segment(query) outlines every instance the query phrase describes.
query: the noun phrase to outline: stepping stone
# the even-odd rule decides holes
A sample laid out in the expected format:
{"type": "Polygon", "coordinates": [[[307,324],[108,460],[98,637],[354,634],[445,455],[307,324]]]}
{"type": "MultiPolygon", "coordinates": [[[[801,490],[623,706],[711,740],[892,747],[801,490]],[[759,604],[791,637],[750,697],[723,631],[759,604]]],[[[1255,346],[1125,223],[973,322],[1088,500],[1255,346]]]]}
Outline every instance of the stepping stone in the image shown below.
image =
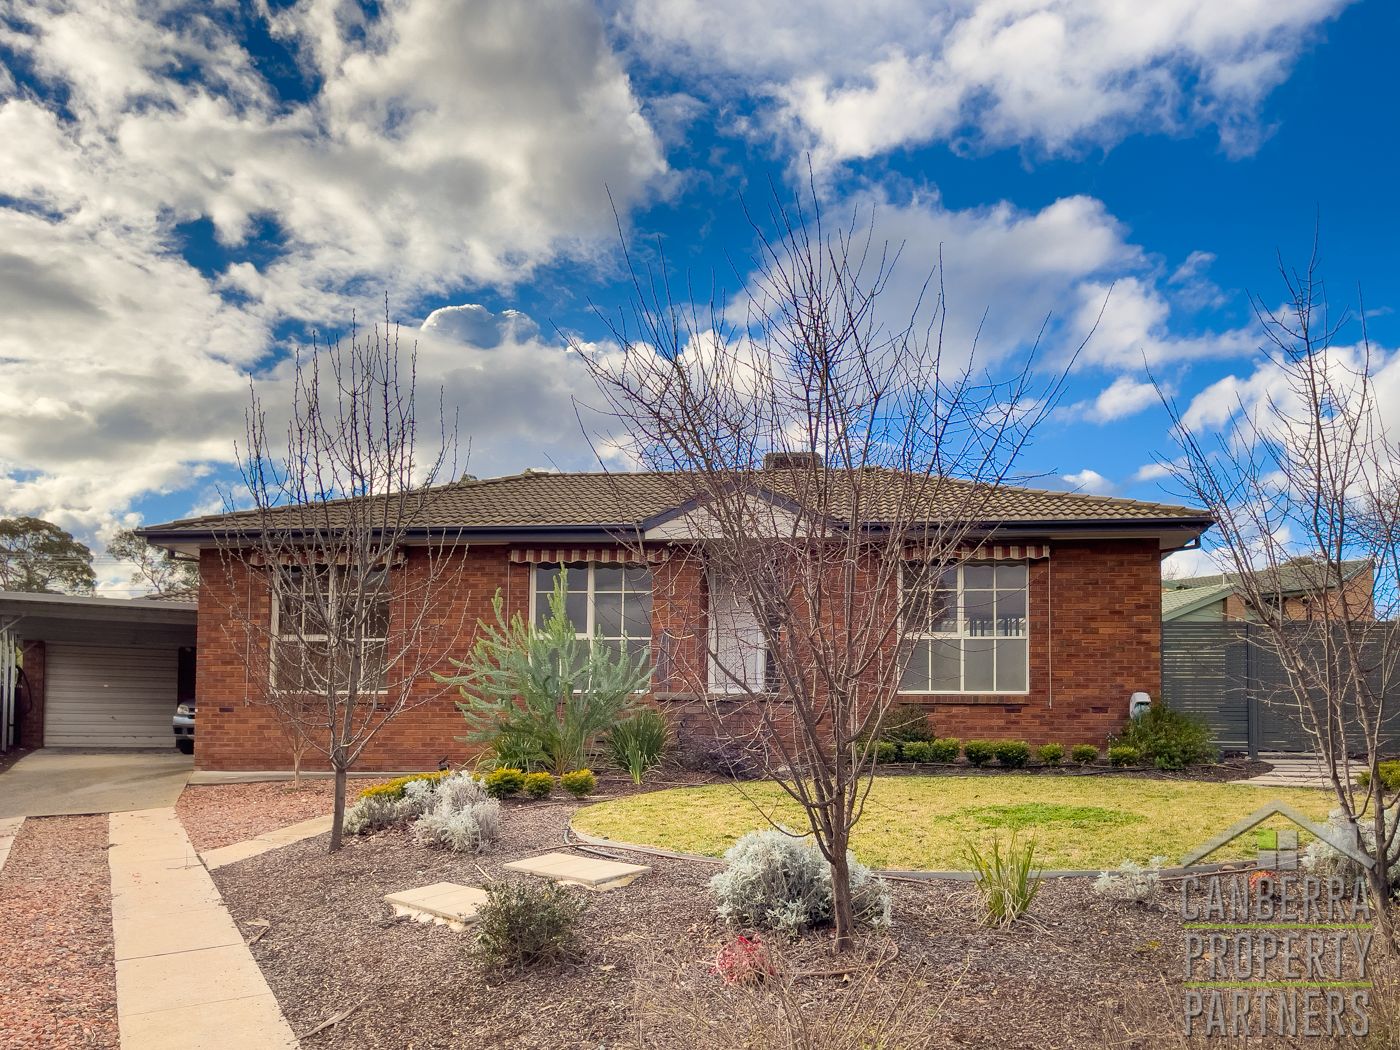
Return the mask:
{"type": "Polygon", "coordinates": [[[607,891],[623,887],[652,870],[650,866],[631,864],[565,853],[555,852],[506,863],[503,868],[543,877],[555,882],[573,884],[597,891],[607,891]]]}
{"type": "Polygon", "coordinates": [[[445,925],[455,932],[461,932],[476,920],[479,907],[487,900],[487,893],[480,888],[448,882],[441,882],[386,895],[383,900],[392,907],[397,916],[412,917],[415,921],[445,925]]]}

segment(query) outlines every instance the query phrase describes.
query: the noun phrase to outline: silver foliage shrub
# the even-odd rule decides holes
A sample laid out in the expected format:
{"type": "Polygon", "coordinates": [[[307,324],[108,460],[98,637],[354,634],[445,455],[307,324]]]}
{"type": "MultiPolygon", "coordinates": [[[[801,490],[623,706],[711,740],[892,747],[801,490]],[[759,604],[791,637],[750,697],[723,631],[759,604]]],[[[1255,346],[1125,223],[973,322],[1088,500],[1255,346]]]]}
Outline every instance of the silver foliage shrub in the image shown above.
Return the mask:
{"type": "Polygon", "coordinates": [[[498,837],[500,828],[500,803],[488,796],[480,783],[467,774],[456,774],[439,782],[430,807],[417,818],[413,825],[413,835],[421,843],[458,852],[479,852],[498,837]]]}
{"type": "Polygon", "coordinates": [[[344,822],[344,833],[351,835],[365,835],[397,824],[408,818],[409,814],[405,806],[405,799],[396,799],[385,796],[372,795],[358,800],[346,810],[344,822]]]}
{"type": "MultiPolygon", "coordinates": [[[[1363,867],[1327,842],[1320,839],[1314,839],[1305,847],[1301,861],[1303,869],[1324,876],[1337,875],[1349,878],[1362,877],[1365,873],[1363,867]]],[[[1343,810],[1337,808],[1330,811],[1327,826],[1335,838],[1345,841],[1354,837],[1343,810]]],[[[1368,813],[1356,826],[1364,851],[1374,858],[1378,853],[1373,823],[1368,813]]],[[[1400,834],[1392,840],[1390,862],[1390,875],[1392,886],[1400,882],[1400,834]]],[[[1387,837],[1391,834],[1400,811],[1400,807],[1391,807],[1386,811],[1385,824],[1387,837]]]]}
{"type": "Polygon", "coordinates": [[[1147,903],[1155,897],[1160,883],[1159,869],[1166,863],[1164,857],[1153,857],[1146,867],[1130,860],[1125,861],[1114,871],[1103,871],[1093,883],[1094,892],[1111,899],[1136,903],[1147,903]]]}
{"type": "MultiPolygon", "coordinates": [[[[772,929],[792,935],[832,920],[832,888],[830,867],[817,849],[807,842],[775,829],[748,833],[725,853],[726,868],[711,879],[710,888],[722,919],[735,925],[772,929]]],[[[855,919],[881,928],[890,922],[890,894],[887,884],[852,856],[848,855],[855,919]]]]}

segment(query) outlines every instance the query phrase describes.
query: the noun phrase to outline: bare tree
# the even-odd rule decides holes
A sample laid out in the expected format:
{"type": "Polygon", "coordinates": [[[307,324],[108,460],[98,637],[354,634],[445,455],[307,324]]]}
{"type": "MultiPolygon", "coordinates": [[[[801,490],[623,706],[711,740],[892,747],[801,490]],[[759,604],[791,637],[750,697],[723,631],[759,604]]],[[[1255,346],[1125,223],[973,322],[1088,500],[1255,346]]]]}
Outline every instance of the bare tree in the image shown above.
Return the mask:
{"type": "Polygon", "coordinates": [[[335,776],[335,802],[330,849],[341,847],[347,775],[376,736],[402,713],[439,699],[447,689],[430,675],[464,635],[460,587],[463,560],[458,535],[428,528],[435,504],[451,491],[452,457],[455,437],[444,422],[424,451],[416,413],[416,352],[409,353],[402,373],[397,331],[386,322],[367,337],[354,329],[349,339],[297,356],[284,444],[269,426],[263,401],[254,387],[239,464],[249,510],[230,517],[220,544],[223,567],[235,592],[239,580],[254,579],[271,600],[229,606],[250,670],[250,702],[270,707],[299,764],[304,747],[325,756],[335,776]]]}
{"type": "MultiPolygon", "coordinates": [[[[632,262],[633,302],[611,325],[621,353],[593,357],[579,344],[621,433],[610,438],[643,466],[672,473],[676,500],[690,500],[691,514],[668,526],[677,540],[691,543],[708,576],[708,628],[694,630],[705,659],[670,661],[667,669],[706,701],[717,733],[757,755],[767,775],[804,809],[812,839],[832,868],[836,949],[851,947],[854,921],[846,850],[870,789],[880,723],[907,673],[930,689],[930,622],[958,612],[941,606],[948,592],[939,588],[996,528],[999,489],[1025,439],[1059,394],[1058,379],[1031,397],[1031,353],[1018,373],[1000,383],[978,372],[970,346],[945,354],[943,293],[931,283],[903,321],[879,308],[899,256],[857,221],[830,231],[820,212],[773,208],[774,237],[754,225],[760,248],[739,309],[712,298],[707,307],[675,298],[661,273],[640,272],[632,262]]],[[[1024,630],[1024,612],[1008,619],[1007,643],[1024,630]]]]}
{"type": "Polygon", "coordinates": [[[1344,346],[1337,337],[1352,318],[1330,314],[1314,251],[1304,272],[1280,268],[1288,294],[1286,309],[1274,312],[1256,298],[1255,308],[1265,334],[1260,397],[1227,405],[1228,425],[1204,424],[1167,402],[1184,456],[1174,475],[1182,487],[1218,520],[1218,559],[1235,574],[1237,588],[1255,620],[1264,646],[1278,658],[1289,684],[1280,694],[1265,699],[1298,718],[1328,771],[1337,802],[1358,843],[1378,862],[1367,874],[1378,906],[1387,908],[1393,889],[1390,869],[1395,860],[1393,804],[1377,771],[1400,697],[1400,638],[1394,622],[1400,591],[1400,463],[1376,378],[1385,356],[1372,352],[1362,312],[1357,343],[1344,346]],[[1351,784],[1357,768],[1371,772],[1365,789],[1351,784]],[[1367,561],[1372,572],[1350,572],[1355,560],[1367,561]]]}

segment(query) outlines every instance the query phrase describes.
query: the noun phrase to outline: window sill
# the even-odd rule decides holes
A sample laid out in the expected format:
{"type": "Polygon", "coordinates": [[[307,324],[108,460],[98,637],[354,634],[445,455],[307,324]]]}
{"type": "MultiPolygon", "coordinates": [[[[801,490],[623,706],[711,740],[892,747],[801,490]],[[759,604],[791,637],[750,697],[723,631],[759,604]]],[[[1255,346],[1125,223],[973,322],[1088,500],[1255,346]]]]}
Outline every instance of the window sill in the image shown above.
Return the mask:
{"type": "Polygon", "coordinates": [[[897,695],[902,701],[938,705],[1024,705],[1033,701],[1029,692],[1014,693],[936,693],[904,692],[900,691],[897,695]]]}

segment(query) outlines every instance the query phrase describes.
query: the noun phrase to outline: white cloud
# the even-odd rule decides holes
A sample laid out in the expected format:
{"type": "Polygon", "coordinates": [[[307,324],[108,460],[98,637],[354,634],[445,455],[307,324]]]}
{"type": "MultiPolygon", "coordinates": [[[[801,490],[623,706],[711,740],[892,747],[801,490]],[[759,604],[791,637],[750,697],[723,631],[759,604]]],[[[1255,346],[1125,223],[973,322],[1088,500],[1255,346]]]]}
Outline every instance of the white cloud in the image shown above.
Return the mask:
{"type": "MultiPolygon", "coordinates": [[[[229,459],[243,425],[247,372],[266,372],[281,347],[274,334],[283,321],[343,325],[354,306],[364,315],[385,292],[399,310],[471,283],[507,287],[555,259],[592,260],[611,250],[616,234],[608,189],[624,215],[665,180],[666,162],[592,6],[578,0],[541,8],[499,0],[393,0],[368,20],[357,2],[309,0],[274,15],[273,32],[296,55],[312,94],[304,100],[280,98],[241,43],[235,22],[250,13],[178,0],[10,4],[0,1],[0,42],[38,81],[31,90],[0,66],[0,202],[0,407],[8,423],[0,432],[0,512],[41,514],[91,535],[145,494],[193,489],[229,459]],[[274,230],[271,253],[208,274],[183,258],[182,224],[203,219],[223,245],[236,250],[260,231],[274,230]]],[[[485,418],[506,417],[511,406],[550,434],[559,419],[536,414],[519,372],[474,373],[462,356],[447,371],[484,387],[462,395],[485,418]]],[[[467,313],[437,315],[434,327],[507,362],[522,362],[543,343],[530,320],[504,314],[495,348],[474,341],[493,326],[467,313]]],[[[524,427],[500,419],[504,431],[524,440],[524,427]]],[[[539,373],[534,394],[557,378],[539,373]]]]}
{"type": "Polygon", "coordinates": [[[1101,474],[1092,469],[1084,468],[1078,472],[1062,475],[1062,480],[1074,489],[1093,494],[1106,494],[1112,492],[1116,486],[1101,474]]]}
{"type": "Polygon", "coordinates": [[[1158,462],[1154,462],[1140,466],[1133,476],[1133,482],[1148,482],[1164,480],[1173,476],[1172,466],[1158,462]]]}
{"type": "MultiPolygon", "coordinates": [[[[826,205],[827,215],[857,216],[855,243],[863,245],[868,230],[877,250],[886,243],[901,251],[880,304],[888,326],[903,326],[922,299],[921,321],[926,323],[939,283],[927,284],[942,257],[941,281],[949,311],[943,335],[950,359],[963,359],[975,342],[980,357],[989,362],[1024,354],[1039,338],[1043,358],[1060,366],[1079,350],[1079,365],[1141,374],[1143,366],[1238,354],[1258,345],[1250,329],[1181,337],[1171,331],[1172,306],[1160,289],[1159,263],[1130,239],[1128,229],[1097,199],[1082,195],[1063,198],[1033,212],[1004,201],[986,208],[948,209],[936,193],[916,194],[897,202],[881,191],[869,191],[826,205]]],[[[1141,408],[1151,402],[1142,386],[1119,381],[1098,410],[1106,420],[1141,408]]]]}
{"type": "Polygon", "coordinates": [[[1286,77],[1295,57],[1350,0],[1241,0],[1223,5],[1213,0],[1155,0],[1150,5],[1098,0],[887,0],[855,5],[839,0],[755,4],[746,0],[620,0],[620,22],[648,60],[680,70],[703,69],[727,74],[715,78],[722,91],[732,83],[768,104],[769,121],[824,163],[876,156],[897,148],[938,140],[994,147],[1022,143],[1054,153],[1113,142],[1136,130],[1176,132],[1198,126],[1214,126],[1227,150],[1248,152],[1261,137],[1255,116],[1261,100],[1286,77]]]}
{"type": "Polygon", "coordinates": [[[1075,406],[1075,410],[1091,421],[1103,423],[1131,416],[1154,404],[1159,403],[1159,397],[1156,387],[1150,382],[1136,380],[1129,376],[1123,375],[1118,377],[1092,401],[1075,406]]]}

